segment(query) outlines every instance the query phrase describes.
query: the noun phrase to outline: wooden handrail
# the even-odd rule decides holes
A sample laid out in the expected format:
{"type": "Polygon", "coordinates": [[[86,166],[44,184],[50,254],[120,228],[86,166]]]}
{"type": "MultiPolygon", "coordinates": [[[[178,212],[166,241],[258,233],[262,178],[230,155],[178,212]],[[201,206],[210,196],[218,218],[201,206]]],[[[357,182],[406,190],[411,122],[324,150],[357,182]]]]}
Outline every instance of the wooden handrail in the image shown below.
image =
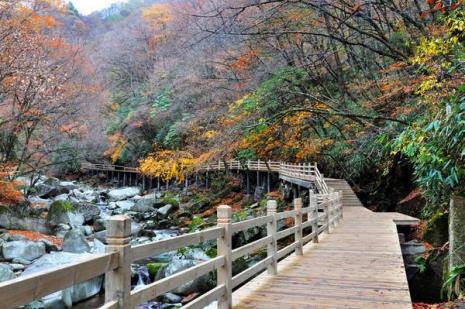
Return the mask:
{"type": "MultiPolygon", "coordinates": [[[[225,162],[219,161],[217,163],[204,165],[197,168],[195,172],[205,172],[213,170],[223,170],[227,169],[232,170],[243,170],[267,172],[277,172],[281,175],[301,180],[314,182],[321,193],[326,194],[330,193],[327,185],[316,164],[295,164],[272,161],[264,161],[260,160],[254,161],[248,161],[245,165],[241,162],[237,160],[230,160],[225,162]]],[[[129,167],[105,164],[94,164],[86,162],[81,164],[81,168],[89,170],[113,172],[140,173],[140,169],[133,167],[129,167]]]]}
{"type": "Polygon", "coordinates": [[[302,199],[294,199],[294,210],[277,213],[277,201],[268,201],[267,215],[232,224],[232,209],[228,206],[218,206],[218,222],[216,227],[197,232],[135,246],[129,244],[131,233],[130,229],[131,221],[127,216],[111,216],[107,226],[107,253],[90,259],[12,280],[0,283],[0,302],[3,308],[14,308],[89,279],[105,274],[105,303],[99,309],[122,308],[132,308],[176,288],[184,283],[216,270],[218,274],[217,287],[188,304],[184,308],[200,308],[217,299],[222,306],[230,307],[232,300],[232,289],[246,281],[267,268],[270,274],[277,274],[277,261],[294,251],[298,254],[302,254],[302,246],[309,241],[318,242],[318,234],[324,232],[329,233],[342,218],[341,193],[318,195],[310,193],[310,206],[302,208],[302,199]],[[218,256],[214,258],[138,289],[131,290],[131,263],[151,256],[207,241],[217,239],[218,256]],[[232,234],[263,225],[267,226],[267,236],[232,250],[232,234]],[[268,257],[233,277],[232,272],[232,261],[240,257],[251,254],[266,247],[268,257]],[[277,231],[277,221],[290,217],[294,217],[294,225],[282,231],[277,231]],[[294,234],[294,242],[278,251],[277,240],[294,234]],[[304,235],[303,231],[311,228],[309,235],[304,235]],[[317,210],[322,208],[323,212],[317,210]]]}
{"type": "Polygon", "coordinates": [[[119,267],[118,253],[108,253],[100,255],[85,261],[78,262],[33,274],[19,277],[18,278],[0,283],[0,302],[2,308],[15,308],[29,303],[55,292],[104,274],[119,267]]]}

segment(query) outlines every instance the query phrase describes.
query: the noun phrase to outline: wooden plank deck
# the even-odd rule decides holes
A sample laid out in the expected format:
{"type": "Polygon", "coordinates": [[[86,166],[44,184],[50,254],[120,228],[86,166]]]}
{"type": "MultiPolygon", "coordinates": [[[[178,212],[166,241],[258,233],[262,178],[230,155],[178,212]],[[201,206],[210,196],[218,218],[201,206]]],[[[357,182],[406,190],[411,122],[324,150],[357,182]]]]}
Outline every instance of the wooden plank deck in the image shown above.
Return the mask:
{"type": "Polygon", "coordinates": [[[291,255],[278,264],[278,276],[268,276],[266,271],[233,293],[233,308],[250,309],[264,309],[277,308],[282,309],[297,308],[391,308],[400,309],[412,307],[397,231],[392,216],[375,213],[363,207],[344,207],[344,218],[338,227],[331,233],[323,236],[318,244],[309,244],[304,247],[304,256],[291,255]]]}

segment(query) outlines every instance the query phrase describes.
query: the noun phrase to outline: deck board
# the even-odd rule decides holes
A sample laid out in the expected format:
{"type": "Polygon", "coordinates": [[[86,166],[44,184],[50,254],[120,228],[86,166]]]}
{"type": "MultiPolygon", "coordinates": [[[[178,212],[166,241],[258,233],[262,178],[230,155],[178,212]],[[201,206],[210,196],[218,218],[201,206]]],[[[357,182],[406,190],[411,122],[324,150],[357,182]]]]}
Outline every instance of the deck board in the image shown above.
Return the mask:
{"type": "Polygon", "coordinates": [[[344,220],[329,234],[323,235],[318,244],[311,243],[305,246],[303,256],[291,255],[278,264],[278,275],[272,276],[263,273],[233,293],[233,308],[239,309],[306,308],[391,308],[400,309],[412,307],[396,226],[392,216],[375,213],[363,207],[344,207],[344,220]]]}

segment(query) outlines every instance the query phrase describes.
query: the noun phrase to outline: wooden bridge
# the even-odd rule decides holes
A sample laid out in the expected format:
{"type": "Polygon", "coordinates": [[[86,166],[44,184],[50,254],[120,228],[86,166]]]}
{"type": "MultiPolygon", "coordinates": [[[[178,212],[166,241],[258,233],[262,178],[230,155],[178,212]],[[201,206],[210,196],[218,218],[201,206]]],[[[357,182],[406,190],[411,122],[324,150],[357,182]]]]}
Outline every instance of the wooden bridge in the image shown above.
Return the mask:
{"type": "Polygon", "coordinates": [[[310,191],[309,203],[304,206],[301,198],[294,199],[294,209],[278,212],[276,201],[268,200],[267,215],[239,222],[232,222],[232,209],[228,206],[219,206],[217,210],[217,227],[160,241],[134,246],[130,245],[130,219],[124,216],[115,216],[110,219],[107,226],[107,253],[85,261],[0,283],[0,308],[14,308],[94,277],[105,275],[105,302],[100,308],[132,308],[174,289],[184,283],[213,271],[217,271],[217,285],[182,308],[203,308],[216,300],[219,308],[411,308],[411,301],[397,233],[396,224],[414,225],[419,220],[396,213],[375,213],[363,207],[356,196],[345,181],[319,177],[316,166],[312,170],[309,165],[286,167],[280,164],[280,173],[303,185],[302,180],[314,183],[320,192],[310,191]],[[131,263],[166,252],[217,239],[217,257],[138,289],[131,290],[131,263]],[[267,236],[237,248],[232,248],[232,235],[256,226],[266,226],[267,236]],[[239,274],[232,274],[232,262],[240,257],[247,256],[265,248],[267,253],[263,259],[239,274]],[[278,229],[279,220],[293,221],[292,226],[278,229]],[[333,193],[332,186],[340,191],[333,193]],[[318,185],[316,178],[324,183],[318,185]]]}
{"type": "MultiPolygon", "coordinates": [[[[314,185],[319,192],[327,194],[329,190],[316,164],[295,164],[272,161],[263,161],[259,160],[242,162],[237,160],[231,160],[229,161],[219,161],[214,164],[205,165],[193,168],[190,175],[185,175],[185,186],[188,187],[190,178],[194,178],[195,185],[199,187],[199,175],[204,175],[205,187],[208,188],[209,178],[209,174],[216,171],[243,171],[246,173],[245,186],[248,194],[250,190],[251,173],[256,172],[256,184],[261,186],[261,174],[266,173],[266,189],[270,192],[270,177],[271,173],[277,173],[282,180],[296,185],[300,187],[309,188],[314,185]]],[[[158,177],[153,178],[143,175],[138,168],[106,164],[94,164],[86,162],[81,164],[81,169],[87,171],[95,173],[104,173],[109,178],[117,177],[115,178],[124,185],[139,185],[144,189],[156,188],[159,190],[163,187],[162,180],[158,177]]],[[[169,181],[165,181],[164,185],[168,186],[169,181]]]]}

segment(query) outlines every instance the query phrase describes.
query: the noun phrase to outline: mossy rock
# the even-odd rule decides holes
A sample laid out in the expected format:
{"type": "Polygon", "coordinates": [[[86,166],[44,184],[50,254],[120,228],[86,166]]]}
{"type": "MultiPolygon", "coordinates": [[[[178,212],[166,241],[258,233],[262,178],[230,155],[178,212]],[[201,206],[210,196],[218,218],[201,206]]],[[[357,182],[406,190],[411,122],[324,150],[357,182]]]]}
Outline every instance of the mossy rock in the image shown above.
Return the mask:
{"type": "Polygon", "coordinates": [[[164,203],[173,205],[175,208],[179,208],[179,203],[177,199],[173,197],[166,197],[161,200],[164,202],[164,203]]]}
{"type": "Polygon", "coordinates": [[[61,223],[68,224],[72,226],[80,226],[84,221],[84,216],[78,213],[76,209],[70,202],[66,201],[54,201],[50,206],[47,218],[48,222],[52,225],[57,225],[61,223]]]}
{"type": "Polygon", "coordinates": [[[159,270],[163,267],[167,265],[166,263],[148,263],[147,266],[147,268],[151,278],[154,279],[157,277],[157,274],[159,270]]]}
{"type": "Polygon", "coordinates": [[[70,201],[64,201],[60,200],[54,202],[50,205],[49,212],[59,212],[59,213],[71,211],[71,212],[75,212],[76,210],[72,203],[68,202],[70,201]]]}
{"type": "Polygon", "coordinates": [[[438,211],[428,222],[426,228],[423,235],[423,239],[431,244],[435,247],[440,247],[448,241],[448,214],[441,211],[438,211]]]}

